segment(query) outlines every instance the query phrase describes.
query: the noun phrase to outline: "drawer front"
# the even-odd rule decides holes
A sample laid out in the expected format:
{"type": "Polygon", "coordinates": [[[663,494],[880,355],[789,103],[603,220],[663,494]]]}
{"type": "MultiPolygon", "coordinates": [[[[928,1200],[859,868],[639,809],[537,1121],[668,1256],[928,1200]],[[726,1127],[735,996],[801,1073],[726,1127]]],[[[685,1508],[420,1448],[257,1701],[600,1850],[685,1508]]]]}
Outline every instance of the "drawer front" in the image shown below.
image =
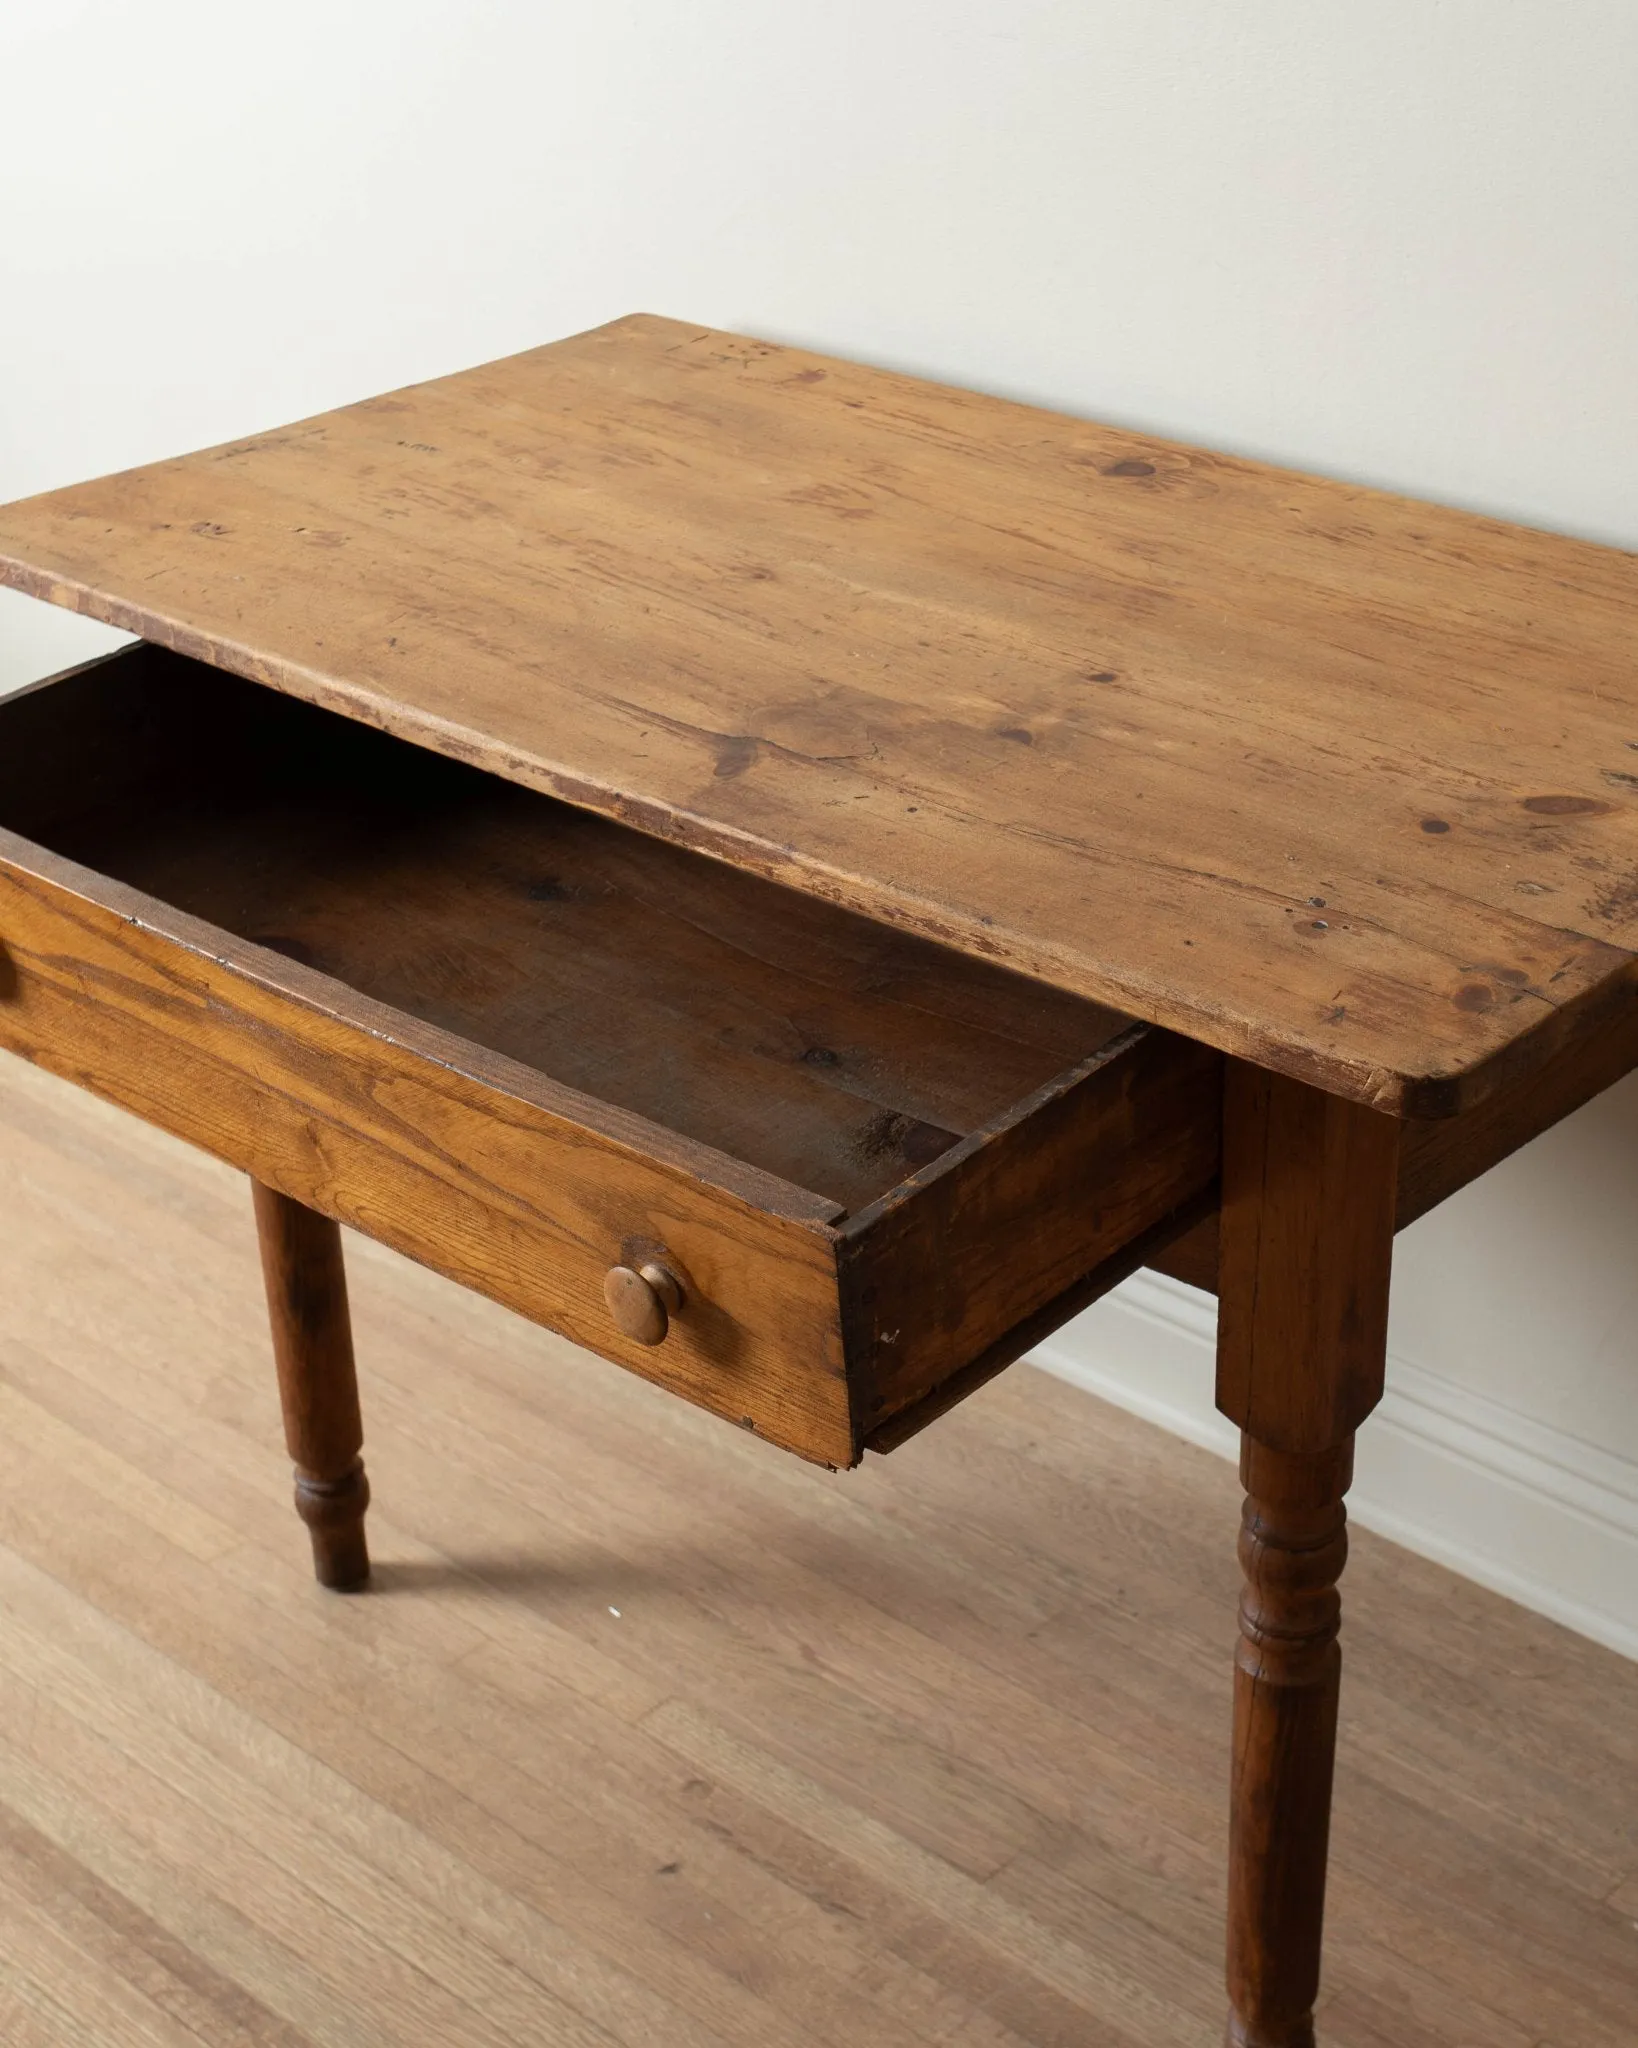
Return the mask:
{"type": "Polygon", "coordinates": [[[822,1463],[846,1465],[857,1455],[839,1323],[834,1207],[550,1082],[0,831],[0,1044],[108,1098],[282,1191],[776,1443],[822,1463]],[[660,1345],[637,1344],[616,1328],[602,1290],[610,1267],[662,1245],[685,1278],[686,1304],[660,1345]]]}

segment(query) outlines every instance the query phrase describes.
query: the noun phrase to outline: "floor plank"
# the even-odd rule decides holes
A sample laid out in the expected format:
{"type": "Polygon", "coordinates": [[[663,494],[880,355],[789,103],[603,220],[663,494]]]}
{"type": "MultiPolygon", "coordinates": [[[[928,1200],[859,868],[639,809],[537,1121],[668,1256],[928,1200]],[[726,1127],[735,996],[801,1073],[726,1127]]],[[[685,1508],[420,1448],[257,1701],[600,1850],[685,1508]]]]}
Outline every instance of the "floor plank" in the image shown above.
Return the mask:
{"type": "MultiPolygon", "coordinates": [[[[225,1169],[11,1061],[0,1090],[0,2040],[248,2048],[651,2048],[1023,2048],[1180,2048],[1216,2037],[1235,1481],[1226,1466],[1023,1368],[894,1456],[848,1476],[811,1471],[357,1239],[348,1242],[373,1487],[377,1590],[343,1601],[314,1588],[289,1498],[246,1187],[225,1169]]],[[[1323,2039],[1334,2048],[1630,2048],[1638,2006],[1638,1669],[1369,1535],[1358,1536],[1348,1579],[1347,1672],[1323,2039]]]]}

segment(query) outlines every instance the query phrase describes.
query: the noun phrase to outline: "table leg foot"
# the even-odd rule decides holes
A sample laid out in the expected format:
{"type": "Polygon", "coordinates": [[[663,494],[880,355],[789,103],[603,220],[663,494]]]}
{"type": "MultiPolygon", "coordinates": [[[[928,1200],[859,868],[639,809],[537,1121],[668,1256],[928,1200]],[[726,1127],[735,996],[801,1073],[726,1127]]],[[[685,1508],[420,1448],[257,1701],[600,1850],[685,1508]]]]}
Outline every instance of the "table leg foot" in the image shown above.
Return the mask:
{"type": "Polygon", "coordinates": [[[328,1589],[339,1591],[359,1590],[368,1580],[370,1571],[364,1521],[370,1495],[362,1460],[355,1459],[349,1470],[329,1480],[296,1466],[294,1496],[297,1513],[310,1531],[316,1580],[328,1589]]]}
{"type": "Polygon", "coordinates": [[[370,1568],[365,1533],[369,1488],[361,1457],[362,1429],[340,1232],[336,1222],[254,1180],[252,1186],[287,1443],[295,1468],[295,1507],[310,1533],[316,1577],[321,1585],[336,1591],[358,1590],[367,1583],[370,1568]]]}
{"type": "Polygon", "coordinates": [[[1248,2031],[1246,2022],[1237,2015],[1231,2014],[1225,2036],[1225,2048],[1316,2048],[1316,2037],[1311,2016],[1291,2030],[1284,2029],[1273,2032],[1260,2030],[1248,2031]]]}

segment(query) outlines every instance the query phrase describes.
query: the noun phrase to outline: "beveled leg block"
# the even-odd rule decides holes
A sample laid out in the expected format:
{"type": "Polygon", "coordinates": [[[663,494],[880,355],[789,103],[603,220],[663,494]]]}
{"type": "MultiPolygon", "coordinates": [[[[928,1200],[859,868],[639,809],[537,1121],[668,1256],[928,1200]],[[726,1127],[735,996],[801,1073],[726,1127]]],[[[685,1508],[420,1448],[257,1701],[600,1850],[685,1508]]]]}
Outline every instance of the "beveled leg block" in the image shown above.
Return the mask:
{"type": "Polygon", "coordinates": [[[361,1457],[362,1428],[339,1226],[332,1220],[254,1180],[252,1186],[287,1443],[295,1468],[295,1506],[310,1535],[318,1583],[338,1592],[364,1587],[370,1571],[364,1524],[370,1492],[361,1457]]]}

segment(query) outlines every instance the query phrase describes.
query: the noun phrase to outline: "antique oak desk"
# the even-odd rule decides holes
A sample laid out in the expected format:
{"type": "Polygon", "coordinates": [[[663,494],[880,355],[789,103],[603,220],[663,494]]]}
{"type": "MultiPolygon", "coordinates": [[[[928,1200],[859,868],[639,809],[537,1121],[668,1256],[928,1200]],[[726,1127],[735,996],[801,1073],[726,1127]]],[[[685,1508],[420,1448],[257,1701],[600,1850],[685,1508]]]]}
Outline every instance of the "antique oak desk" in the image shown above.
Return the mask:
{"type": "Polygon", "coordinates": [[[1393,1232],[1638,1063],[1638,558],[677,323],[641,316],[483,369],[0,511],[0,578],[139,635],[142,644],[0,704],[0,1042],[214,1152],[252,1175],[298,1501],[326,1585],[363,1582],[366,1490],[337,1218],[783,1446],[839,1467],[899,1443],[1142,1262],[1219,1292],[1219,1405],[1243,1430],[1245,1592],[1234,1683],[1229,1971],[1232,2040],[1289,2047],[1312,2040],[1338,1684],[1338,1590],[1353,1437],[1380,1397],[1393,1232]]]}

